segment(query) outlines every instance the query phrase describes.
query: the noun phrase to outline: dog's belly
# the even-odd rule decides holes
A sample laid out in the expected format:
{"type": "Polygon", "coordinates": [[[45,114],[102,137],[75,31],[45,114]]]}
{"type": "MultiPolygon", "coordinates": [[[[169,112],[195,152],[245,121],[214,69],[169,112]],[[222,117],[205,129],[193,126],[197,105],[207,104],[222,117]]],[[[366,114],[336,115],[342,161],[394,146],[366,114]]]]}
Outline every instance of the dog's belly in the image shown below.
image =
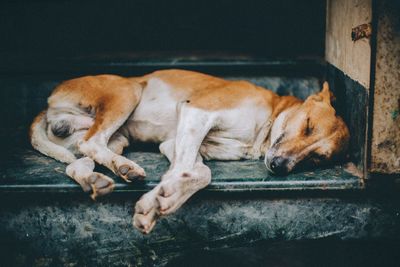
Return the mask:
{"type": "MultiPolygon", "coordinates": [[[[243,102],[235,108],[205,111],[211,113],[209,115],[217,118],[218,123],[206,136],[200,148],[200,153],[205,159],[234,160],[246,158],[257,158],[260,156],[259,147],[254,147],[256,139],[260,132],[261,128],[269,117],[271,113],[271,109],[258,105],[251,99],[243,102]]],[[[168,84],[157,78],[149,79],[146,87],[143,92],[140,102],[131,116],[127,121],[127,126],[129,133],[133,139],[145,142],[161,143],[167,140],[175,139],[176,135],[179,110],[179,105],[182,104],[189,95],[178,95],[177,90],[173,90],[168,84]]],[[[194,117],[193,120],[198,119],[194,117]]]]}
{"type": "Polygon", "coordinates": [[[177,116],[177,105],[178,101],[172,97],[171,92],[172,91],[169,85],[158,79],[150,79],[146,87],[143,92],[140,102],[133,113],[128,120],[127,123],[129,133],[132,138],[144,142],[151,142],[160,143],[174,137],[176,132],[177,116]]]}
{"type": "Polygon", "coordinates": [[[141,119],[133,119],[128,121],[128,130],[131,137],[135,140],[143,142],[161,143],[166,140],[173,138],[175,130],[173,123],[165,123],[156,121],[149,118],[143,118],[141,119]]]}

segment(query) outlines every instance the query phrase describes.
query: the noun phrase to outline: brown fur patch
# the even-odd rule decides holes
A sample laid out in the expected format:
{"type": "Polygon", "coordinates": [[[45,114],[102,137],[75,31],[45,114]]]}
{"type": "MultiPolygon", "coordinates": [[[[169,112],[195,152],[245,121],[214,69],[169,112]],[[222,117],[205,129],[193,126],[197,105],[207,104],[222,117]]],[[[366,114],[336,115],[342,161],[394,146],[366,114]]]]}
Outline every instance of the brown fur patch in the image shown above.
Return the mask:
{"type": "Polygon", "coordinates": [[[140,84],[133,79],[124,78],[114,75],[100,75],[96,76],[87,76],[66,81],[59,85],[55,90],[49,99],[49,106],[51,107],[64,102],[75,103],[79,103],[81,107],[89,107],[95,109],[95,120],[93,125],[88,131],[84,139],[86,141],[98,132],[106,129],[115,122],[123,118],[127,118],[140,100],[142,88],[140,84]]]}
{"type": "Polygon", "coordinates": [[[31,141],[33,133],[33,129],[36,125],[37,124],[41,121],[43,116],[47,116],[46,115],[47,110],[43,110],[45,111],[41,111],[34,119],[30,127],[28,135],[29,135],[29,138],[31,141]]]}
{"type": "Polygon", "coordinates": [[[174,91],[174,95],[179,101],[186,102],[195,107],[208,110],[217,110],[233,108],[239,106],[242,101],[248,99],[252,99],[259,105],[268,105],[272,106],[278,96],[273,92],[254,85],[246,81],[230,81],[200,73],[182,70],[163,70],[144,76],[147,79],[154,78],[158,78],[172,87],[174,91]]]}

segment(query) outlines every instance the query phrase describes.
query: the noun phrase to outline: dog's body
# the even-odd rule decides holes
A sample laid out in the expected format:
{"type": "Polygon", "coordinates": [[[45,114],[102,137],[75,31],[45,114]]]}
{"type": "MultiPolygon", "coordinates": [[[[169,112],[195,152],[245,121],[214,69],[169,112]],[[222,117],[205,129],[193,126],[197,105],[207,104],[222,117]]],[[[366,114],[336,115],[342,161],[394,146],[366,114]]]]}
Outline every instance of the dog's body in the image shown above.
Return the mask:
{"type": "Polygon", "coordinates": [[[49,99],[47,110],[38,115],[31,127],[31,141],[34,148],[47,155],[69,164],[66,171],[68,175],[78,182],[85,191],[93,191],[92,198],[111,192],[114,184],[112,179],[102,174],[94,172],[94,161],[107,167],[127,181],[143,178],[145,174],[144,170],[134,162],[121,156],[124,147],[128,146],[130,139],[160,144],[160,150],[171,163],[170,169],[162,178],[160,184],[138,201],[135,208],[134,225],[144,233],[150,233],[158,216],[170,214],[176,210],[194,193],[208,185],[211,179],[211,172],[203,162],[203,158],[220,160],[257,159],[265,155],[265,162],[270,171],[284,173],[291,171],[299,162],[310,161],[317,163],[322,160],[329,160],[345,152],[349,135],[347,128],[330,104],[330,92],[326,85],[320,94],[311,96],[305,102],[290,96],[281,97],[272,92],[243,81],[229,81],[194,72],[178,70],[157,71],[142,77],[127,78],[111,75],[88,76],[67,81],[58,86],[49,99]]]}

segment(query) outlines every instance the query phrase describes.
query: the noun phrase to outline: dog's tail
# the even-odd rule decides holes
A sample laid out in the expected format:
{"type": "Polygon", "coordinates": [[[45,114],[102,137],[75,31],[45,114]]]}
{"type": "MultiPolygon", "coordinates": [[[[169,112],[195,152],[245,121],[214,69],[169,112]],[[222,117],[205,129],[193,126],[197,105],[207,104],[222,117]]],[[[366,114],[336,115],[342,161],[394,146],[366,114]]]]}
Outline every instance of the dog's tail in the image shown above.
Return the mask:
{"type": "Polygon", "coordinates": [[[34,148],[43,154],[65,163],[70,163],[76,160],[76,157],[69,150],[62,146],[58,145],[48,139],[47,131],[46,110],[40,113],[40,114],[36,116],[31,125],[29,134],[31,143],[34,148]]]}

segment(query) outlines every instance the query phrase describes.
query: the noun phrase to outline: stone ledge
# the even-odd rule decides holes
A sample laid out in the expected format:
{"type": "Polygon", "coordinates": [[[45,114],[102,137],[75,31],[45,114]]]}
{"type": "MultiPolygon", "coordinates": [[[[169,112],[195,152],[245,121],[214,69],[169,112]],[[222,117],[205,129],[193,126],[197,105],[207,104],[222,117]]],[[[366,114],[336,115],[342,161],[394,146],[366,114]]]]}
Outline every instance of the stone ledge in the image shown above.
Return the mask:
{"type": "MultiPolygon", "coordinates": [[[[340,165],[327,168],[295,173],[282,177],[269,175],[262,160],[244,160],[242,161],[209,161],[205,163],[212,169],[213,178],[212,183],[204,190],[209,191],[235,192],[286,191],[329,190],[347,190],[362,189],[362,184],[359,178],[349,173],[340,165]]],[[[29,148],[13,148],[8,154],[7,158],[3,159],[1,163],[2,167],[0,173],[0,192],[54,192],[59,193],[82,192],[80,186],[64,174],[66,165],[43,155],[29,148]]],[[[147,177],[144,182],[126,183],[106,169],[99,167],[100,171],[113,178],[117,182],[113,193],[124,192],[145,192],[151,189],[158,183],[161,176],[168,168],[169,163],[161,154],[154,152],[129,152],[124,155],[141,165],[147,171],[147,177]]]]}

